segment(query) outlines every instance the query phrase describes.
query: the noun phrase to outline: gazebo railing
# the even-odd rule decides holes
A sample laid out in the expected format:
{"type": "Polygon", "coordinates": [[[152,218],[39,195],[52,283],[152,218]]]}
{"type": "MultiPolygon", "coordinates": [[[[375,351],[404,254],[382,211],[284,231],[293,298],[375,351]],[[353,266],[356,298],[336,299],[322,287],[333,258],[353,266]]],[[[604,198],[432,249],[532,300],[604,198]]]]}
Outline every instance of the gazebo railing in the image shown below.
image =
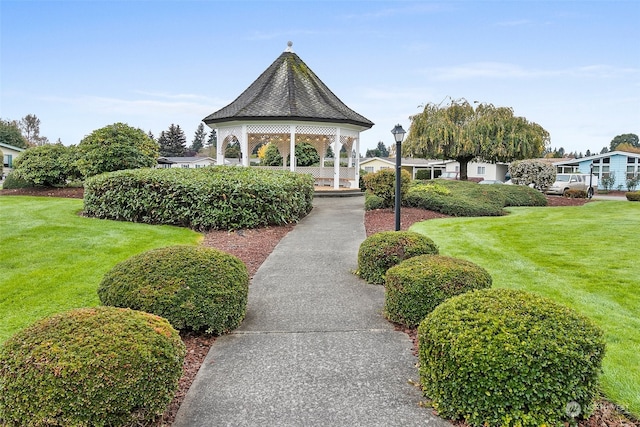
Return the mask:
{"type": "MultiPolygon", "coordinates": [[[[334,171],[334,167],[327,167],[311,166],[309,167],[296,167],[294,172],[310,174],[314,177],[316,186],[333,186],[334,171]]],[[[356,169],[353,167],[339,167],[339,187],[356,188],[358,187],[358,183],[355,182],[356,169]]],[[[260,168],[275,170],[283,170],[283,167],[277,166],[260,166],[260,168]]]]}

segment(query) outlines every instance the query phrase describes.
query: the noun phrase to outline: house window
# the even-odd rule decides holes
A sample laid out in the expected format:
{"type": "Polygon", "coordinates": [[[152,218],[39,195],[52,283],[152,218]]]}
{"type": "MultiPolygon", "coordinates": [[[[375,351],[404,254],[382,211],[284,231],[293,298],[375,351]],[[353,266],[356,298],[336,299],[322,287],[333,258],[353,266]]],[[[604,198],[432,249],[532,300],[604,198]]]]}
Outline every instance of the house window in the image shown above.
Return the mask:
{"type": "Polygon", "coordinates": [[[635,165],[628,165],[627,168],[627,179],[631,179],[635,177],[636,175],[637,174],[635,165]]]}
{"type": "Polygon", "coordinates": [[[609,164],[610,162],[610,157],[606,157],[602,159],[602,162],[606,164],[609,164]]]}
{"type": "Polygon", "coordinates": [[[183,163],[182,168],[189,168],[189,165],[188,164],[184,164],[183,163]]]}
{"type": "Polygon", "coordinates": [[[373,173],[374,172],[374,168],[372,166],[368,166],[364,168],[365,172],[369,173],[373,173]]]}
{"type": "Polygon", "coordinates": [[[477,175],[485,175],[485,166],[478,166],[477,169],[477,175]]]}
{"type": "Polygon", "coordinates": [[[636,163],[636,161],[637,159],[633,157],[627,157],[627,161],[628,165],[630,162],[631,164],[636,163]]]}
{"type": "Polygon", "coordinates": [[[3,163],[4,167],[12,167],[12,155],[4,155],[3,158],[3,163]]]}

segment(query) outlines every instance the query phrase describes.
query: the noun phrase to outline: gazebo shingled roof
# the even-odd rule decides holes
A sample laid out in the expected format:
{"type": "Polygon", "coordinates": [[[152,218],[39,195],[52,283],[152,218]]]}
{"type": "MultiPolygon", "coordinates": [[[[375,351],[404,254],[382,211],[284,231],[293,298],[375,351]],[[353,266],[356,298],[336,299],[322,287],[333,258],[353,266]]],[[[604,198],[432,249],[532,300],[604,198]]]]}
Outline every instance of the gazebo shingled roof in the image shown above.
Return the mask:
{"type": "Polygon", "coordinates": [[[346,106],[291,49],[287,49],[235,100],[225,107],[204,118],[204,122],[208,125],[233,121],[242,121],[247,120],[258,121],[289,120],[353,124],[369,130],[374,123],[346,106]]]}

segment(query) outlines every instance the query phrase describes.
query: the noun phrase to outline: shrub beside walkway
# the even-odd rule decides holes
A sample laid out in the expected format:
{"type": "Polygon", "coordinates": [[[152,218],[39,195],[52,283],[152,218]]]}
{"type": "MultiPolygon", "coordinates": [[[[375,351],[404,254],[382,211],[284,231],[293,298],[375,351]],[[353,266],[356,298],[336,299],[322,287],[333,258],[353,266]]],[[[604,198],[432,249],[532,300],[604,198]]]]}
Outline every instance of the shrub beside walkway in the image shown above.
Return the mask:
{"type": "Polygon", "coordinates": [[[250,426],[276,425],[285,426],[334,425],[339,426],[445,426],[451,425],[432,415],[430,410],[417,405],[422,399],[420,390],[407,382],[418,378],[410,339],[383,318],[384,290],[381,286],[368,285],[351,273],[356,269],[358,247],[365,237],[363,197],[315,199],[313,211],[282,240],[255,275],[250,287],[247,317],[239,329],[216,340],[178,412],[174,427],[219,425],[250,426]]]}

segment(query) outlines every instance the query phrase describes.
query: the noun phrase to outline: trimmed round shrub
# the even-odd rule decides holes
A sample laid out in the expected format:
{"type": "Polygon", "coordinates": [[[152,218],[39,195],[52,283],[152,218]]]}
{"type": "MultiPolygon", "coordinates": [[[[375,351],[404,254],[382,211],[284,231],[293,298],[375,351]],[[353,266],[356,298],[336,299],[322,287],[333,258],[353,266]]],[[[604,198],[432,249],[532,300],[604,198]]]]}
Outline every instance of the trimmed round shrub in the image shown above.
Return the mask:
{"type": "Polygon", "coordinates": [[[404,260],[418,255],[431,254],[438,254],[438,249],[434,242],[429,238],[419,233],[408,231],[387,231],[377,233],[370,236],[361,243],[358,254],[358,273],[361,278],[372,284],[383,284],[385,275],[388,269],[404,260]]]}
{"type": "Polygon", "coordinates": [[[625,195],[628,201],[640,201],[640,191],[637,191],[633,192],[626,192],[625,195]]]}
{"type": "Polygon", "coordinates": [[[182,373],[185,347],[178,334],[166,320],[154,315],[137,311],[107,307],[97,307],[73,310],[44,319],[17,333],[0,347],[0,424],[10,426],[88,426],[143,425],[161,415],[172,400],[182,373]]]}
{"type": "Polygon", "coordinates": [[[385,208],[385,200],[380,197],[367,191],[365,194],[365,209],[366,211],[385,208]]]}
{"type": "Polygon", "coordinates": [[[129,308],[148,312],[166,318],[175,329],[205,332],[210,334],[219,335],[234,329],[240,325],[245,316],[248,293],[249,277],[245,264],[235,256],[216,249],[196,246],[172,246],[148,251],[130,258],[118,264],[105,275],[98,289],[98,296],[104,305],[129,308]]]}
{"type": "Polygon", "coordinates": [[[567,417],[566,412],[567,404],[580,404],[581,415],[589,417],[598,389],[598,377],[605,348],[603,332],[587,318],[549,299],[522,291],[502,289],[485,289],[467,293],[451,298],[440,305],[420,323],[418,330],[420,376],[425,395],[429,397],[441,416],[453,419],[464,419],[472,426],[525,426],[560,425],[567,417]]]}
{"type": "Polygon", "coordinates": [[[483,268],[469,261],[445,256],[433,255],[421,255],[405,260],[388,270],[385,277],[385,315],[391,321],[410,327],[415,327],[437,306],[447,299],[459,294],[473,290],[491,287],[492,279],[488,272],[483,268]]]}

